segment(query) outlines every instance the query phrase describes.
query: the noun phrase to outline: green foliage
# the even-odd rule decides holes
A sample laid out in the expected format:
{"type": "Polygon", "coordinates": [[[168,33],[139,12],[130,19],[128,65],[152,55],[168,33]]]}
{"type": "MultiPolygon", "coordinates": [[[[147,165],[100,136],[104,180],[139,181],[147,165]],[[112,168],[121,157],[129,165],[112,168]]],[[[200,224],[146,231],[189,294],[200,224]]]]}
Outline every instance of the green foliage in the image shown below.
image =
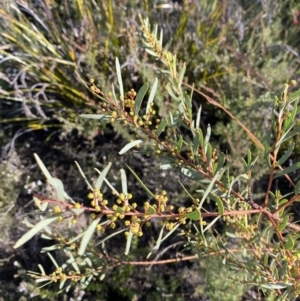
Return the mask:
{"type": "MultiPolygon", "coordinates": [[[[54,245],[43,249],[54,264],[55,270],[52,274],[46,274],[41,265],[40,273],[28,272],[37,282],[46,284],[59,282],[59,289],[68,291],[75,283],[79,283],[84,289],[94,280],[102,280],[113,266],[124,264],[134,265],[134,261],[122,261],[120,252],[116,254],[107,253],[105,246],[106,240],[114,239],[124,232],[126,239],[123,252],[125,256],[129,255],[138,238],[144,235],[145,227],[156,219],[160,219],[160,229],[155,244],[148,257],[160,250],[162,243],[180,231],[186,240],[186,246],[198,256],[216,256],[229,269],[233,269],[232,280],[274,291],[280,296],[297,295],[299,291],[298,282],[300,263],[295,244],[298,237],[299,227],[289,222],[288,207],[299,199],[299,193],[284,201],[279,191],[272,192],[271,185],[276,178],[286,176],[300,167],[298,163],[284,169],[279,163],[283,163],[291,152],[278,159],[279,149],[283,143],[297,134],[299,130],[294,121],[299,110],[298,103],[300,91],[290,94],[289,89],[294,82],[286,85],[281,97],[274,100],[270,138],[262,143],[240,121],[238,123],[261,152],[270,169],[269,183],[263,207],[252,199],[252,172],[257,160],[253,158],[249,149],[246,161],[241,158],[244,171],[240,174],[233,171],[221,151],[213,150],[210,143],[211,127],[204,129],[200,128],[200,115],[193,112],[192,97],[183,87],[184,67],[180,73],[177,69],[183,66],[170,51],[163,48],[161,35],[157,40],[157,26],[151,31],[148,19],[141,20],[142,37],[146,51],[160,61],[163,75],[167,82],[165,89],[171,98],[176,110],[161,120],[157,120],[154,105],[154,92],[150,93],[150,101],[144,101],[148,85],[143,85],[137,93],[132,89],[124,95],[121,72],[118,59],[116,65],[120,94],[112,97],[101,91],[91,79],[90,89],[99,100],[99,107],[106,120],[111,123],[118,122],[134,132],[136,140],[125,145],[119,153],[121,155],[136,148],[151,157],[161,157],[163,169],[173,169],[200,185],[194,192],[190,187],[183,187],[193,205],[175,208],[164,189],[158,194],[153,193],[141,179],[129,168],[151,199],[142,203],[140,208],[133,200],[134,194],[128,192],[127,177],[125,171],[121,170],[122,193],[107,179],[111,163],[106,166],[92,186],[79,166],[80,171],[91,191],[87,197],[92,201],[87,205],[76,202],[64,192],[62,183],[51,175],[36,153],[35,158],[53,190],[52,196],[35,194],[35,201],[41,210],[48,212],[49,217],[43,219],[35,225],[28,224],[31,229],[18,240],[14,247],[18,248],[40,231],[43,238],[58,241],[54,245]],[[84,213],[88,213],[88,226],[78,235],[73,227],[82,217],[84,213]],[[50,252],[58,249],[63,250],[68,259],[62,265],[58,264],[50,252]],[[215,225],[221,219],[226,223],[228,230],[224,235],[218,234],[215,225]],[[106,199],[103,193],[103,184],[107,185],[111,192],[110,199],[117,198],[113,202],[106,199]],[[65,223],[68,232],[59,231],[54,221],[65,223]],[[93,237],[100,237],[103,252],[97,250],[93,237]],[[233,183],[240,177],[240,187],[237,191],[233,183]],[[49,204],[51,208],[43,207],[43,203],[49,204]],[[207,205],[213,203],[210,210],[206,209],[207,205]],[[275,235],[279,242],[272,242],[275,235]]],[[[225,108],[207,96],[210,103],[219,107],[229,114],[225,108]]],[[[94,115],[84,117],[98,118],[94,115]]],[[[192,88],[196,94],[197,89],[192,88]]]]}
{"type": "MultiPolygon", "coordinates": [[[[24,219],[24,225],[30,229],[16,242],[16,248],[40,233],[46,243],[40,248],[54,267],[51,271],[45,266],[39,266],[40,272],[28,272],[41,285],[52,284],[63,296],[77,286],[104,299],[110,287],[120,297],[131,300],[146,295],[149,300],[159,300],[172,294],[180,301],[180,282],[172,276],[167,283],[159,272],[151,280],[156,290],[137,294],[138,289],[131,279],[138,279],[136,268],[140,266],[172,263],[210,257],[213,263],[203,266],[208,284],[197,293],[190,290],[189,295],[199,297],[204,293],[212,299],[233,300],[219,288],[226,284],[229,293],[241,296],[246,288],[257,287],[267,296],[291,297],[298,294],[299,267],[297,245],[299,227],[291,223],[299,218],[292,215],[292,205],[298,201],[300,185],[294,179],[300,165],[296,156],[298,127],[298,92],[292,93],[294,83],[289,82],[280,96],[282,83],[294,76],[299,65],[297,57],[299,30],[290,23],[298,8],[296,1],[277,1],[275,5],[266,0],[250,5],[241,1],[199,1],[183,1],[182,5],[143,1],[138,6],[130,1],[121,1],[117,8],[114,1],[89,1],[77,0],[63,5],[54,1],[46,1],[42,9],[33,3],[4,4],[0,10],[1,26],[1,92],[2,123],[35,130],[60,129],[60,139],[68,138],[74,129],[91,140],[90,157],[95,154],[92,138],[102,131],[116,131],[123,139],[116,152],[109,152],[107,161],[93,172],[79,160],[76,165],[90,193],[83,199],[74,192],[67,194],[69,182],[78,183],[74,176],[56,178],[49,172],[56,163],[53,157],[51,162],[35,158],[47,181],[48,188],[34,195],[34,202],[42,216],[38,219],[24,219]],[[173,254],[168,248],[174,238],[184,245],[179,257],[171,257],[165,262],[160,256],[173,254]],[[149,19],[137,18],[140,13],[164,26],[162,33],[156,25],[151,31],[149,19]],[[282,191],[277,185],[286,177],[291,188],[282,191]],[[213,278],[218,267],[221,280],[213,278]],[[24,10],[32,16],[29,20],[23,16],[24,10]],[[290,22],[289,31],[281,25],[290,22]],[[172,37],[172,43],[166,43],[166,37],[172,37]],[[120,175],[116,175],[115,168],[120,168],[120,175]],[[259,196],[264,199],[261,207],[259,196]],[[236,282],[245,285],[235,287],[236,282]]],[[[3,183],[0,189],[6,202],[10,185],[3,183]]],[[[46,287],[39,293],[53,299],[53,292],[46,287]]],[[[72,152],[66,143],[63,152],[72,152]]]]}

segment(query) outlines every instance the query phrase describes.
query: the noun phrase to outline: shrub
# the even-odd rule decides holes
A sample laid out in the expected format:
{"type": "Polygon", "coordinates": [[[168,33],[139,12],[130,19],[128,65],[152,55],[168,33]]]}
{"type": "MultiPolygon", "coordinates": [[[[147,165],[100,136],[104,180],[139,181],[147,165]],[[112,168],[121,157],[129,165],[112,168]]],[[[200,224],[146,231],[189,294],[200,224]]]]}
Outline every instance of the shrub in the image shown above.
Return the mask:
{"type": "Polygon", "coordinates": [[[179,173],[184,176],[178,183],[188,200],[185,205],[170,197],[171,191],[152,191],[146,183],[154,178],[158,181],[161,173],[146,176],[140,175],[129,166],[127,168],[148,195],[146,200],[137,200],[127,181],[128,172],[121,168],[120,175],[121,189],[116,188],[115,179],[109,179],[110,162],[102,171],[96,170],[99,176],[94,183],[90,183],[80,166],[76,164],[90,191],[85,202],[80,203],[66,193],[62,182],[51,175],[36,153],[35,157],[52,190],[47,194],[34,193],[35,204],[44,215],[36,225],[24,221],[30,229],[15,243],[16,249],[40,232],[44,239],[56,242],[43,248],[53,263],[54,271],[49,273],[39,264],[40,273],[28,272],[39,283],[58,283],[58,291],[68,290],[78,282],[82,288],[87,288],[90,282],[103,280],[113,268],[121,265],[132,266],[149,266],[194,260],[201,262],[201,258],[219,258],[233,280],[248,287],[257,286],[266,294],[274,294],[287,299],[299,294],[299,282],[300,256],[296,246],[300,228],[295,224],[290,210],[300,197],[300,182],[295,184],[289,175],[299,169],[300,163],[285,166],[294,149],[292,144],[281,157],[279,152],[283,144],[292,139],[300,130],[297,122],[300,91],[290,92],[294,82],[286,84],[282,94],[274,99],[269,128],[261,142],[249,129],[221,104],[184,81],[186,65],[163,46],[163,36],[156,25],[151,32],[149,21],[141,19],[141,34],[146,51],[159,62],[158,77],[150,85],[146,83],[137,91],[124,89],[119,60],[115,60],[118,83],[118,93],[113,87],[111,93],[105,93],[92,78],[87,87],[99,101],[96,114],[82,114],[81,117],[99,120],[103,122],[120,124],[136,138],[124,146],[118,153],[137,152],[158,162],[162,169],[172,182],[171,173],[179,173]],[[220,109],[244,131],[245,139],[249,139],[258,150],[259,158],[253,158],[249,148],[245,158],[239,158],[244,172],[232,167],[229,156],[214,148],[209,140],[215,128],[201,122],[201,106],[196,111],[192,101],[195,94],[201,95],[215,110],[220,109]],[[258,159],[268,167],[269,177],[262,204],[252,195],[252,174],[258,159]],[[184,238],[184,248],[178,258],[150,260],[151,256],[156,256],[173,235],[184,238]],[[136,260],[139,242],[147,232],[147,227],[157,229],[157,239],[142,260],[136,260]],[[158,116],[155,101],[156,92],[161,81],[166,83],[161,89],[167,94],[172,104],[165,117],[158,116]],[[291,190],[286,196],[273,186],[275,179],[285,178],[290,182],[291,190]],[[113,254],[105,247],[109,241],[115,241],[124,248],[113,254]],[[60,249],[65,255],[65,261],[59,264],[51,254],[60,249]]]}

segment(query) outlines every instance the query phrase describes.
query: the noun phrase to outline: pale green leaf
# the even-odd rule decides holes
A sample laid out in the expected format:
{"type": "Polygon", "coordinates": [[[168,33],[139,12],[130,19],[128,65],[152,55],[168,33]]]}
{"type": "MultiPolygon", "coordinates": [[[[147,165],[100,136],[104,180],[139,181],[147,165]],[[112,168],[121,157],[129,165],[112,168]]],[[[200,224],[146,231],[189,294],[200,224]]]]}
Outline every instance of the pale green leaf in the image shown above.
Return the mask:
{"type": "MultiPolygon", "coordinates": [[[[162,240],[161,238],[160,244],[170,236],[174,233],[181,224],[180,222],[176,222],[178,223],[174,226],[173,226],[172,230],[168,231],[168,232],[164,238],[162,240]]],[[[156,245],[157,247],[159,246],[157,245],[156,245]]]]}
{"type": "Polygon", "coordinates": [[[196,208],[195,210],[189,213],[186,213],[182,216],[188,218],[192,220],[199,220],[201,218],[201,214],[199,210],[199,209],[196,208]]]}
{"type": "Polygon", "coordinates": [[[147,93],[149,86],[148,84],[144,84],[140,89],[137,94],[135,98],[134,109],[134,115],[137,116],[138,116],[139,111],[141,106],[141,104],[144,98],[146,93],[147,93]]]}
{"type": "Polygon", "coordinates": [[[127,237],[125,250],[124,254],[127,256],[129,253],[132,241],[133,235],[132,231],[130,230],[128,235],[127,237]]]}
{"type": "Polygon", "coordinates": [[[65,196],[64,186],[61,180],[57,178],[52,177],[48,179],[48,182],[51,186],[54,189],[56,198],[60,201],[64,201],[64,194],[65,196]]]}
{"type": "Polygon", "coordinates": [[[56,261],[52,255],[48,252],[47,254],[56,268],[58,269],[59,267],[58,263],[56,261]]]}
{"type": "Polygon", "coordinates": [[[111,119],[111,115],[95,114],[80,114],[79,116],[83,118],[91,119],[102,120],[109,120],[111,119]]]}
{"type": "Polygon", "coordinates": [[[211,222],[206,226],[202,233],[204,233],[208,230],[217,222],[220,217],[221,219],[221,215],[218,216],[211,222]]]}
{"type": "Polygon", "coordinates": [[[128,166],[127,167],[137,180],[145,191],[152,197],[155,199],[156,198],[155,196],[147,187],[143,182],[133,170],[128,166]]]}
{"type": "Polygon", "coordinates": [[[212,178],[201,199],[200,203],[198,208],[199,208],[200,211],[202,207],[202,206],[204,202],[208,196],[212,189],[215,184],[215,183],[219,177],[221,173],[222,170],[223,173],[223,169],[216,173],[215,176],[212,178]]]}
{"type": "Polygon", "coordinates": [[[119,153],[121,155],[125,153],[132,148],[142,143],[144,141],[140,139],[137,140],[133,141],[124,146],[119,153]]]}
{"type": "Polygon", "coordinates": [[[281,231],[286,227],[287,222],[289,218],[289,216],[288,215],[284,217],[280,223],[278,227],[278,230],[281,231]]]}
{"type": "Polygon", "coordinates": [[[274,176],[274,180],[275,179],[286,174],[292,173],[293,172],[299,169],[300,167],[300,162],[296,163],[291,166],[290,166],[279,172],[274,176]]]}
{"type": "Polygon", "coordinates": [[[294,242],[293,238],[289,235],[287,238],[287,241],[285,245],[284,246],[285,249],[287,250],[291,250],[294,246],[294,242]]]}
{"type": "Polygon", "coordinates": [[[124,91],[122,77],[121,73],[121,69],[120,64],[118,59],[117,57],[115,62],[116,64],[116,69],[118,82],[119,86],[120,94],[120,99],[124,100],[124,91]]]}
{"type": "Polygon", "coordinates": [[[207,153],[207,146],[208,146],[211,134],[211,127],[209,123],[208,125],[206,135],[204,139],[204,152],[207,153]]]}
{"type": "Polygon", "coordinates": [[[58,216],[54,216],[56,217],[52,217],[45,219],[44,219],[39,222],[31,229],[20,238],[16,243],[13,248],[15,249],[18,248],[28,241],[39,232],[56,220],[57,220],[58,216]]]}
{"type": "Polygon", "coordinates": [[[279,166],[283,164],[290,156],[293,151],[294,147],[294,144],[292,144],[286,151],[284,155],[276,162],[276,165],[279,166]]]}
{"type": "Polygon", "coordinates": [[[93,191],[93,187],[92,186],[89,182],[81,168],[77,161],[75,161],[75,163],[81,175],[90,189],[93,191]]]}
{"type": "Polygon", "coordinates": [[[45,271],[42,265],[40,264],[38,264],[38,268],[40,269],[42,275],[46,275],[45,271]]]}
{"type": "Polygon", "coordinates": [[[71,208],[70,210],[77,216],[78,216],[84,212],[86,210],[83,208],[71,208]]]}
{"type": "Polygon", "coordinates": [[[97,180],[95,184],[95,188],[96,187],[100,190],[104,180],[112,164],[110,161],[108,164],[101,173],[97,180]]]}
{"type": "Polygon", "coordinates": [[[59,249],[60,246],[58,245],[52,245],[54,246],[45,247],[41,249],[41,253],[43,253],[59,249]]]}
{"type": "Polygon", "coordinates": [[[158,78],[155,78],[154,82],[151,89],[147,104],[146,110],[146,114],[148,115],[151,107],[151,105],[153,101],[157,90],[158,82],[158,78]]]}
{"type": "Polygon", "coordinates": [[[107,236],[95,244],[95,246],[96,246],[103,243],[107,240],[108,240],[113,237],[129,229],[125,228],[123,229],[122,229],[118,231],[114,232],[111,234],[107,236]]]}
{"type": "Polygon", "coordinates": [[[195,180],[203,180],[205,177],[197,171],[190,168],[181,168],[181,173],[187,177],[191,178],[195,180]]]}
{"type": "Polygon", "coordinates": [[[85,252],[86,248],[88,244],[91,239],[92,235],[93,235],[98,224],[101,219],[101,216],[97,217],[99,218],[94,219],[85,232],[85,233],[82,238],[79,250],[78,251],[78,255],[82,256],[85,252]]]}
{"type": "Polygon", "coordinates": [[[120,170],[121,174],[121,177],[122,191],[125,196],[127,196],[128,192],[127,187],[127,179],[126,174],[124,169],[122,169],[120,170]]]}
{"type": "Polygon", "coordinates": [[[168,123],[166,119],[165,119],[161,120],[161,121],[156,132],[158,138],[160,135],[164,130],[167,124],[168,123]]]}
{"type": "MultiPolygon", "coordinates": [[[[199,129],[200,125],[201,115],[202,106],[200,106],[197,113],[196,125],[196,129],[199,129]]],[[[202,144],[201,146],[203,146],[202,144]]]]}
{"type": "Polygon", "coordinates": [[[35,152],[34,155],[34,156],[37,162],[37,163],[45,177],[46,177],[47,180],[51,179],[52,177],[50,173],[45,166],[39,157],[35,152]]]}

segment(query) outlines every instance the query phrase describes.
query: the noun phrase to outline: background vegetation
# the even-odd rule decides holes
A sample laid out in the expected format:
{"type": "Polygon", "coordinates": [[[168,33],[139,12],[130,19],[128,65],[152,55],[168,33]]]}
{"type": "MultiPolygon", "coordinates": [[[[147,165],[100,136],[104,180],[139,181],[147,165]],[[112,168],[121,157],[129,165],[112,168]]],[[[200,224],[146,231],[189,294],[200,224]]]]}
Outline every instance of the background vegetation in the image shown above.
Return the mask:
{"type": "MultiPolygon", "coordinates": [[[[115,56],[120,60],[125,91],[138,90],[146,82],[153,83],[160,64],[148,56],[141,44],[139,15],[149,18],[152,24],[157,23],[164,32],[164,44],[172,37],[169,49],[187,64],[184,81],[194,85],[221,103],[261,139],[269,127],[273,98],[282,92],[284,83],[291,79],[299,81],[300,5],[296,1],[244,1],[240,0],[224,1],[104,1],[60,1],[2,1],[0,5],[0,99],[2,159],[1,165],[2,179],[0,183],[1,262],[0,291],[3,300],[25,300],[29,299],[68,300],[72,296],[78,300],[202,300],[234,300],[262,298],[262,292],[250,286],[238,287],[229,281],[232,275],[220,272],[223,263],[213,260],[187,262],[150,268],[126,266],[116,268],[100,283],[92,284],[84,291],[77,288],[58,297],[52,287],[37,289],[33,280],[26,275],[25,270],[35,270],[38,262],[51,269],[49,259],[39,251],[45,242],[35,237],[20,250],[13,250],[14,243],[27,229],[20,222],[27,213],[34,224],[38,217],[33,214],[32,191],[46,192],[43,178],[31,154],[37,152],[53,175],[63,180],[67,192],[83,201],[88,193],[85,183],[79,176],[74,160],[78,162],[89,178],[95,179],[94,166],[101,170],[109,162],[113,162],[113,172],[118,180],[118,170],[128,164],[146,181],[149,188],[157,192],[163,189],[171,192],[170,196],[178,206],[185,205],[188,200],[177,183],[186,179],[174,173],[161,172],[160,183],[156,182],[158,160],[152,161],[138,154],[120,157],[117,152],[135,136],[118,124],[105,125],[93,120],[80,118],[79,114],[97,112],[98,101],[74,73],[75,68],[86,82],[92,77],[105,93],[109,93],[112,84],[118,85],[115,67],[115,56]]],[[[249,147],[255,158],[257,150],[236,123],[215,107],[209,105],[203,97],[195,95],[192,102],[196,109],[202,105],[202,124],[213,126],[212,145],[223,151],[239,173],[244,168],[236,159],[245,156],[249,147]]],[[[145,258],[157,235],[158,228],[153,227],[137,242],[131,258],[145,258]]],[[[263,161],[258,161],[253,171],[254,195],[258,199],[265,192],[267,171],[263,161]]],[[[163,93],[163,81],[156,94],[157,118],[163,118],[173,109],[171,100],[163,93]]],[[[165,246],[160,259],[180,256],[184,243],[178,237],[165,246]]],[[[142,200],[147,196],[130,175],[128,181],[137,198],[142,200]]],[[[284,193],[289,191],[289,185],[283,181],[276,184],[284,193]]],[[[114,254],[123,243],[106,246],[114,254]]],[[[297,143],[291,160],[297,162],[299,151],[297,143]]],[[[299,213],[295,207],[295,217],[299,213]]]]}

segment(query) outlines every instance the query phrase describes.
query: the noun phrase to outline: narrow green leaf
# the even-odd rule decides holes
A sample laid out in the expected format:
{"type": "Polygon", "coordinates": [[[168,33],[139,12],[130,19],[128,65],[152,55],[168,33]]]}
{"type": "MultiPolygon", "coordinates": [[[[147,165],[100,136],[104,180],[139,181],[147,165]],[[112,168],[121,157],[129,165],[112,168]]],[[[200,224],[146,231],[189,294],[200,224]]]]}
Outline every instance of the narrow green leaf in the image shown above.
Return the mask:
{"type": "Polygon", "coordinates": [[[91,119],[102,120],[109,120],[111,119],[111,115],[95,114],[80,114],[79,116],[83,118],[91,119]]]}
{"type": "Polygon", "coordinates": [[[160,135],[164,130],[167,124],[168,123],[166,119],[165,119],[161,120],[161,121],[156,132],[158,138],[160,135]]]}
{"type": "Polygon", "coordinates": [[[121,177],[122,191],[125,196],[127,196],[128,191],[127,188],[127,179],[126,174],[124,169],[122,169],[120,170],[121,174],[121,177]]]}
{"type": "Polygon", "coordinates": [[[295,195],[299,195],[300,191],[300,180],[299,180],[296,185],[295,188],[295,195]]]}
{"type": "Polygon", "coordinates": [[[163,234],[165,226],[165,223],[164,223],[160,231],[159,236],[156,242],[156,250],[158,250],[162,241],[163,234]]]}
{"type": "MultiPolygon", "coordinates": [[[[104,180],[104,181],[106,184],[111,190],[112,192],[113,190],[116,194],[116,195],[120,194],[118,192],[110,183],[105,177],[104,180]]],[[[100,171],[96,168],[94,168],[95,172],[96,170],[99,175],[103,174],[100,172],[102,171],[100,171]]]]}
{"type": "Polygon", "coordinates": [[[99,218],[94,219],[85,232],[82,238],[79,250],[78,251],[78,255],[82,256],[85,252],[87,246],[98,224],[101,219],[101,216],[97,217],[99,218]]]}
{"type": "Polygon", "coordinates": [[[224,170],[222,169],[218,172],[217,172],[213,178],[205,191],[202,197],[198,208],[199,208],[200,211],[202,208],[202,206],[204,202],[208,196],[212,189],[214,185],[221,173],[223,173],[224,170]]]}
{"type": "Polygon", "coordinates": [[[202,149],[204,146],[204,140],[202,131],[199,127],[198,131],[199,135],[199,142],[202,149]]]}
{"type": "Polygon", "coordinates": [[[158,82],[158,78],[155,78],[154,82],[151,89],[147,104],[146,111],[146,115],[148,115],[151,107],[151,105],[153,101],[157,90],[158,82]]]}
{"type": "Polygon", "coordinates": [[[127,164],[127,167],[131,172],[140,184],[145,191],[152,197],[155,199],[156,199],[155,195],[150,191],[138,176],[127,164]]]}
{"type": "Polygon", "coordinates": [[[43,253],[45,253],[51,251],[56,250],[61,247],[58,245],[55,245],[51,246],[42,248],[40,252],[43,253]]]}
{"type": "Polygon", "coordinates": [[[298,107],[299,99],[297,99],[294,104],[293,107],[293,109],[288,118],[289,119],[286,119],[283,125],[283,131],[284,131],[291,126],[293,122],[294,122],[298,107]]]}
{"type": "Polygon", "coordinates": [[[56,261],[50,253],[48,252],[47,254],[56,268],[57,268],[58,270],[59,266],[56,261]]]}
{"type": "Polygon", "coordinates": [[[222,201],[218,195],[214,194],[212,194],[211,197],[213,198],[217,205],[218,209],[218,213],[221,215],[225,214],[224,213],[224,206],[222,201]]]}
{"type": "Polygon", "coordinates": [[[121,69],[120,64],[118,59],[117,57],[115,62],[116,64],[116,69],[118,82],[119,86],[120,94],[120,99],[124,100],[124,91],[122,77],[121,73],[121,69]]]}
{"type": "Polygon", "coordinates": [[[167,91],[171,97],[171,98],[177,102],[180,101],[180,97],[175,96],[174,92],[173,92],[171,87],[169,86],[171,85],[168,85],[165,87],[167,91]]]}
{"type": "Polygon", "coordinates": [[[287,199],[283,197],[280,201],[279,200],[278,207],[279,207],[284,204],[288,202],[288,199],[287,199]]]}
{"type": "Polygon", "coordinates": [[[299,162],[297,163],[296,163],[291,166],[290,166],[279,172],[274,176],[274,180],[275,179],[286,174],[291,173],[295,171],[300,168],[300,162],[299,162]]]}
{"type": "Polygon", "coordinates": [[[39,157],[35,152],[34,154],[35,160],[36,160],[38,165],[40,168],[42,172],[46,178],[48,180],[52,178],[51,174],[49,172],[39,157]]]}
{"type": "Polygon", "coordinates": [[[182,147],[183,141],[182,135],[179,135],[178,142],[177,140],[176,146],[178,151],[180,151],[182,147]]]}
{"type": "Polygon", "coordinates": [[[160,32],[159,43],[162,48],[163,45],[163,31],[161,28],[160,32]]]}
{"type": "Polygon", "coordinates": [[[288,287],[289,286],[291,285],[287,284],[284,284],[286,283],[278,284],[271,283],[267,284],[263,284],[259,285],[263,288],[264,288],[272,290],[284,289],[288,287]]]}
{"type": "Polygon", "coordinates": [[[224,153],[221,152],[218,157],[218,160],[216,170],[214,170],[214,174],[215,173],[221,169],[222,168],[223,168],[225,161],[225,157],[224,153]]]}
{"type": "Polygon", "coordinates": [[[206,135],[204,141],[204,150],[206,154],[207,152],[207,146],[208,146],[211,134],[211,128],[209,123],[208,125],[206,135]]]}
{"type": "Polygon", "coordinates": [[[156,53],[153,51],[147,48],[144,50],[149,54],[155,57],[157,57],[157,53],[156,53]]]}
{"type": "Polygon", "coordinates": [[[205,177],[197,171],[195,170],[193,170],[189,168],[181,168],[181,170],[180,170],[182,174],[186,176],[195,180],[203,180],[205,177]]]}
{"type": "Polygon", "coordinates": [[[205,154],[206,152],[207,162],[210,166],[210,164],[212,159],[212,147],[210,143],[208,143],[206,147],[205,154]]]}
{"type": "Polygon", "coordinates": [[[85,213],[85,209],[83,208],[71,208],[70,210],[77,216],[81,215],[84,211],[85,213]]]}
{"type": "Polygon", "coordinates": [[[129,229],[125,228],[123,229],[122,229],[118,231],[114,232],[111,234],[107,236],[95,244],[95,246],[96,246],[103,243],[107,240],[108,240],[113,237],[129,229]]]}
{"type": "Polygon", "coordinates": [[[195,209],[195,210],[189,213],[185,213],[183,216],[192,220],[199,220],[201,218],[201,214],[198,208],[195,209]]]}
{"type": "Polygon", "coordinates": [[[119,153],[121,155],[125,153],[132,148],[142,143],[144,141],[139,139],[134,141],[133,141],[129,143],[122,148],[119,153]]]}
{"type": "Polygon", "coordinates": [[[110,161],[107,166],[104,169],[98,178],[95,184],[95,188],[96,187],[100,190],[104,180],[112,164],[110,161]]]}
{"type": "Polygon", "coordinates": [[[281,158],[277,161],[276,166],[279,166],[283,164],[290,156],[294,148],[294,144],[292,144],[281,158]]]}
{"type": "MultiPolygon", "coordinates": [[[[112,83],[112,95],[114,100],[118,105],[119,103],[119,101],[116,96],[114,85],[112,83]]],[[[121,102],[124,103],[124,101],[121,102]]]]}
{"type": "Polygon", "coordinates": [[[63,288],[66,281],[66,279],[64,279],[60,282],[59,287],[60,290],[63,288]]]}
{"type": "Polygon", "coordinates": [[[45,219],[44,219],[39,222],[31,229],[19,239],[16,243],[13,248],[15,249],[20,247],[21,246],[29,240],[39,232],[56,220],[57,220],[58,216],[57,216],[49,218],[45,219]]]}
{"type": "Polygon", "coordinates": [[[207,230],[208,230],[217,222],[220,217],[221,219],[221,216],[217,216],[214,220],[207,225],[203,231],[204,234],[207,230]]]}
{"type": "Polygon", "coordinates": [[[228,232],[224,233],[229,237],[234,238],[236,238],[236,234],[228,232]]]}
{"type": "Polygon", "coordinates": [[[68,241],[67,244],[70,245],[74,242],[79,239],[83,236],[85,232],[83,232],[81,233],[71,240],[68,241]]]}
{"type": "Polygon", "coordinates": [[[153,28],[152,33],[156,38],[157,36],[158,28],[158,24],[154,24],[153,28]]]}
{"type": "Polygon", "coordinates": [[[70,258],[61,266],[63,270],[70,264],[71,264],[73,268],[76,272],[80,274],[80,270],[74,257],[73,256],[72,252],[68,251],[65,251],[66,255],[70,258]]]}
{"type": "MultiPolygon", "coordinates": [[[[201,114],[202,106],[200,106],[197,113],[196,125],[196,129],[198,129],[200,126],[201,114]]],[[[203,144],[202,145],[203,147],[203,144]]]]}
{"type": "Polygon", "coordinates": [[[81,168],[77,161],[75,161],[75,163],[81,175],[90,189],[91,190],[93,191],[93,187],[92,186],[89,182],[81,168]]]}
{"type": "Polygon", "coordinates": [[[278,230],[281,232],[286,226],[287,222],[289,218],[289,216],[285,216],[280,223],[278,227],[278,230]]]}
{"type": "Polygon", "coordinates": [[[56,198],[60,201],[64,201],[64,194],[65,196],[64,186],[61,180],[57,178],[51,177],[52,178],[48,179],[48,182],[51,186],[54,189],[56,198]]]}
{"type": "Polygon", "coordinates": [[[175,166],[172,164],[162,164],[161,166],[160,164],[160,169],[163,170],[169,170],[173,168],[175,166]]]}
{"type": "Polygon", "coordinates": [[[128,237],[127,235],[126,246],[124,254],[127,256],[129,253],[132,241],[133,235],[132,231],[130,229],[129,233],[128,237]]]}
{"type": "Polygon", "coordinates": [[[198,153],[198,149],[200,144],[200,133],[197,131],[194,138],[193,145],[193,153],[196,154],[198,153]]]}
{"type": "Polygon", "coordinates": [[[295,101],[296,100],[300,97],[300,89],[290,94],[289,96],[291,100],[291,102],[295,101]]]}
{"type": "Polygon", "coordinates": [[[249,148],[248,150],[247,155],[247,163],[248,167],[250,167],[252,160],[251,152],[249,148]]]}
{"type": "Polygon", "coordinates": [[[291,250],[294,246],[294,241],[290,235],[287,237],[287,241],[285,245],[284,246],[285,249],[287,250],[291,250]]]}
{"type": "Polygon", "coordinates": [[[288,140],[300,132],[300,126],[297,126],[296,128],[287,134],[281,142],[282,143],[288,140]]]}
{"type": "Polygon", "coordinates": [[[134,115],[137,116],[138,116],[139,111],[141,106],[142,100],[143,102],[144,97],[148,90],[149,86],[148,84],[144,84],[140,89],[137,94],[135,98],[134,111],[134,115]]]}
{"type": "Polygon", "coordinates": [[[41,238],[44,239],[49,240],[53,240],[53,237],[51,237],[45,234],[41,234],[41,238]]]}
{"type": "Polygon", "coordinates": [[[40,269],[42,275],[46,275],[45,271],[42,265],[40,264],[38,264],[38,268],[40,269]]]}
{"type": "Polygon", "coordinates": [[[170,236],[173,234],[173,231],[174,233],[181,224],[179,221],[172,229],[172,230],[169,231],[163,239],[161,239],[160,244],[170,236]]]}
{"type": "Polygon", "coordinates": [[[39,289],[52,283],[52,280],[49,281],[49,277],[48,276],[46,277],[42,277],[35,280],[37,284],[38,283],[44,282],[47,281],[49,282],[45,284],[45,285],[37,287],[39,288],[39,289]]]}

